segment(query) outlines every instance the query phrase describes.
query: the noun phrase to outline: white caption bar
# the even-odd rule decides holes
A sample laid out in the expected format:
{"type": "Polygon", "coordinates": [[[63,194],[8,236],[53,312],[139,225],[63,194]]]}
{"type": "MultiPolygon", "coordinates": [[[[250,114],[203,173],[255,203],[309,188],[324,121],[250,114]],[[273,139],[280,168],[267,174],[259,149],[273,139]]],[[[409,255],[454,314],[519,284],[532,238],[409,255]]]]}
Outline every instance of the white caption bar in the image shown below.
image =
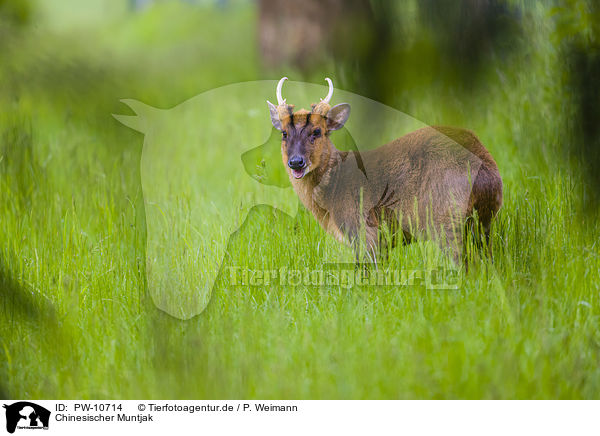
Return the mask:
{"type": "Polygon", "coordinates": [[[42,435],[115,435],[136,433],[143,434],[227,434],[293,435],[361,433],[366,434],[393,433],[420,434],[500,435],[513,434],[580,434],[597,431],[596,417],[599,406],[597,401],[334,401],[146,401],[84,401],[6,400],[0,423],[10,433],[22,436],[30,434],[42,435]],[[32,430],[46,430],[41,433],[32,430]]]}

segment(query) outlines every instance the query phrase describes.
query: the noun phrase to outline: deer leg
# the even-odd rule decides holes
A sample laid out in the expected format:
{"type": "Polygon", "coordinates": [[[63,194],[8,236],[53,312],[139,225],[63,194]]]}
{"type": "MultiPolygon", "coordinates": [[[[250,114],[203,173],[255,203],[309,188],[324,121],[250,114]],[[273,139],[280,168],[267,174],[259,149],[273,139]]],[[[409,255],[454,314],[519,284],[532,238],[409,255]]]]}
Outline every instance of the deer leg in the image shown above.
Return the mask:
{"type": "Polygon", "coordinates": [[[492,242],[491,233],[491,223],[488,222],[487,224],[484,224],[483,228],[485,236],[485,241],[487,249],[487,253],[491,261],[493,262],[492,242]]]}
{"type": "Polygon", "coordinates": [[[352,247],[355,254],[355,268],[357,271],[362,264],[364,272],[368,275],[369,264],[374,264],[376,269],[378,269],[377,256],[380,249],[377,228],[371,227],[366,227],[365,232],[365,239],[361,240],[358,236],[352,239],[352,247]]]}
{"type": "Polygon", "coordinates": [[[387,262],[389,259],[389,251],[394,245],[393,241],[389,241],[385,234],[379,231],[378,238],[378,255],[382,262],[387,262]]]}
{"type": "Polygon", "coordinates": [[[455,263],[459,265],[464,256],[465,265],[466,263],[466,257],[463,251],[464,246],[463,239],[464,236],[456,226],[449,225],[444,228],[445,244],[445,249],[450,252],[455,263]]]}
{"type": "Polygon", "coordinates": [[[491,220],[487,220],[483,221],[481,220],[477,222],[476,228],[473,228],[473,236],[475,244],[478,249],[482,255],[486,254],[492,259],[492,250],[491,243],[492,241],[490,236],[491,232],[491,220]]]}

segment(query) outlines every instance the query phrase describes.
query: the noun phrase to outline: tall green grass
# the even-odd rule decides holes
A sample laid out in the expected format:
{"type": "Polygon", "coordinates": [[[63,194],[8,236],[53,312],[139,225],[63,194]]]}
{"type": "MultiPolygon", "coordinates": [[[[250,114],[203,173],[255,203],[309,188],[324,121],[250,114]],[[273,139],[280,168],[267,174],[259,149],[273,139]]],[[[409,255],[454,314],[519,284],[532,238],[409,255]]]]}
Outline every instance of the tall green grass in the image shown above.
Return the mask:
{"type": "MultiPolygon", "coordinates": [[[[260,78],[261,68],[254,51],[253,12],[242,7],[225,12],[166,5],[85,30],[31,32],[16,36],[1,67],[0,171],[0,395],[12,398],[595,398],[600,394],[600,340],[599,323],[600,261],[598,218],[581,212],[585,185],[575,165],[567,161],[561,147],[571,138],[562,128],[571,113],[560,84],[561,62],[548,37],[553,30],[546,10],[526,10],[530,44],[507,65],[499,60],[490,67],[479,93],[465,94],[433,84],[426,92],[408,87],[402,96],[403,111],[430,124],[457,124],[476,131],[498,162],[504,181],[504,204],[493,230],[494,261],[477,259],[458,290],[428,290],[419,284],[400,288],[368,286],[236,286],[231,283],[230,266],[266,271],[285,265],[291,270],[318,269],[340,248],[303,208],[294,219],[265,207],[254,208],[244,226],[230,238],[225,259],[205,313],[184,322],[159,311],[148,296],[145,269],[146,224],[139,169],[143,137],[114,121],[109,114],[124,112],[117,99],[131,97],[166,108],[209,88],[229,82],[260,78]],[[183,60],[176,53],[188,53],[196,44],[200,57],[183,60]],[[183,13],[187,24],[172,33],[183,13]],[[153,46],[167,34],[163,49],[153,46]],[[208,39],[221,34],[217,48],[208,39]],[[173,20],[158,20],[166,12],[173,20]]],[[[419,243],[395,249],[383,269],[426,268],[433,259],[448,262],[431,244],[419,243]]]]}

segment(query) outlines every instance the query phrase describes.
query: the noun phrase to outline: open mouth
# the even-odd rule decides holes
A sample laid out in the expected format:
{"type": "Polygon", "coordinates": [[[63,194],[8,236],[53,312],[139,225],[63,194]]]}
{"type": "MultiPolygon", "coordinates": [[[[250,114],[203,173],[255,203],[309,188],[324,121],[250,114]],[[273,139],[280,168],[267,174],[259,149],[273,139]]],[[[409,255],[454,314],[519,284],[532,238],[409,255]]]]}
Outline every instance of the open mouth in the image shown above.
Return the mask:
{"type": "Polygon", "coordinates": [[[299,179],[301,178],[306,174],[308,170],[308,166],[304,166],[303,168],[299,169],[295,169],[291,168],[292,174],[294,178],[299,179]]]}

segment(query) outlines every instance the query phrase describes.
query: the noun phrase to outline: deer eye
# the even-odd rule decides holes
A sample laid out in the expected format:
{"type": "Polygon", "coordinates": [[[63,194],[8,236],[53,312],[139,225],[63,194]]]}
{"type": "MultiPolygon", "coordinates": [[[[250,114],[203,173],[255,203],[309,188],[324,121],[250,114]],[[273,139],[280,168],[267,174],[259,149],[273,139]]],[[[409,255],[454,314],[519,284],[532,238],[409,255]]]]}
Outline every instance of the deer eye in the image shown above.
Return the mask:
{"type": "Polygon", "coordinates": [[[312,132],[313,137],[317,138],[321,136],[321,130],[320,128],[316,128],[313,132],[313,134],[312,132]]]}
{"type": "Polygon", "coordinates": [[[285,139],[286,139],[288,135],[286,131],[283,131],[282,134],[282,138],[285,139]]]}

